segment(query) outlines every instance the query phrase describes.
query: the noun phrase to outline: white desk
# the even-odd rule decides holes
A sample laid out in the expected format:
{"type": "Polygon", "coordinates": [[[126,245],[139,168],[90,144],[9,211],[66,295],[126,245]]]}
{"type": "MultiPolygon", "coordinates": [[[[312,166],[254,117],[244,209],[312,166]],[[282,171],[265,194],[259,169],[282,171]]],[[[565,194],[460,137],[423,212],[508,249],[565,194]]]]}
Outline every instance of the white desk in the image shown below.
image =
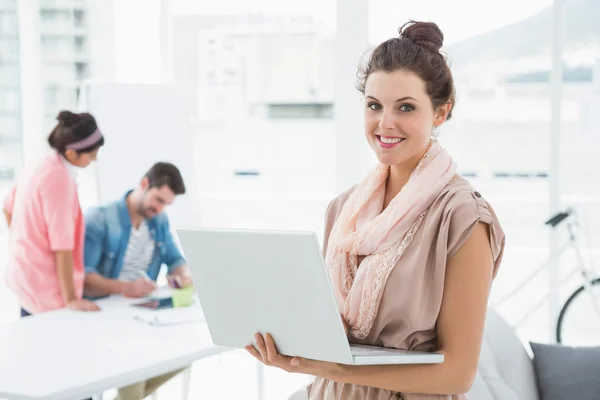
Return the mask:
{"type": "Polygon", "coordinates": [[[162,313],[129,306],[132,300],[119,297],[102,300],[98,302],[103,312],[83,313],[64,309],[26,318],[0,326],[0,399],[21,400],[79,400],[112,388],[120,387],[186,366],[199,359],[224,352],[229,349],[212,345],[206,324],[202,322],[156,327],[135,319],[141,313],[162,313]]]}

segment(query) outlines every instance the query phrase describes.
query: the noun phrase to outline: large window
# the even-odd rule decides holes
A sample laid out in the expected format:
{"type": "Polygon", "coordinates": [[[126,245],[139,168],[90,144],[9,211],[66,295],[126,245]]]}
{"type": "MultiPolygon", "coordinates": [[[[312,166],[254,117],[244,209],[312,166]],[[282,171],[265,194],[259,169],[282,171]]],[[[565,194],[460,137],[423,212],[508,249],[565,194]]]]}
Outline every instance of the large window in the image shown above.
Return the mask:
{"type": "Polygon", "coordinates": [[[20,109],[20,87],[19,82],[20,78],[19,65],[19,41],[17,19],[17,0],[2,0],[0,10],[0,161],[0,168],[3,172],[0,176],[0,190],[5,189],[11,185],[14,174],[20,167],[21,159],[20,136],[21,138],[20,121],[21,116],[20,109]]]}
{"type": "MultiPolygon", "coordinates": [[[[0,7],[0,202],[2,202],[10,189],[22,164],[20,90],[19,39],[17,17],[17,0],[0,0],[0,7]]],[[[3,216],[0,225],[0,322],[16,318],[16,305],[12,296],[5,285],[4,270],[6,250],[7,229],[3,216]]]]}

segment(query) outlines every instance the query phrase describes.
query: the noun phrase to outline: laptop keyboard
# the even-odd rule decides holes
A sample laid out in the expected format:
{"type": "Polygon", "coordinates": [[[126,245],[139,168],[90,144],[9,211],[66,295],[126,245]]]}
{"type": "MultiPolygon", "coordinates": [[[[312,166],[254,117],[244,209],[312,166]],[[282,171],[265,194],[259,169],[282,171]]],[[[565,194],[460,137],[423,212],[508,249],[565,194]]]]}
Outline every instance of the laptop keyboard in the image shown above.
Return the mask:
{"type": "Polygon", "coordinates": [[[385,352],[385,349],[370,348],[356,347],[351,347],[351,353],[355,355],[366,354],[381,353],[385,352]]]}

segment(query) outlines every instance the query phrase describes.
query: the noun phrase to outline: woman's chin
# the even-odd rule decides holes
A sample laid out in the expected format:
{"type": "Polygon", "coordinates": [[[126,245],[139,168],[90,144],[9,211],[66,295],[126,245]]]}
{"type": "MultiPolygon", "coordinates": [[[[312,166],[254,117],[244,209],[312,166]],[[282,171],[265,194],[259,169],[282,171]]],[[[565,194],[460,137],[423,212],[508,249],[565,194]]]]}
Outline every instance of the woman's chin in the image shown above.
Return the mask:
{"type": "Polygon", "coordinates": [[[377,154],[377,158],[380,164],[381,164],[389,166],[395,165],[402,161],[397,157],[394,157],[389,154],[377,154]]]}

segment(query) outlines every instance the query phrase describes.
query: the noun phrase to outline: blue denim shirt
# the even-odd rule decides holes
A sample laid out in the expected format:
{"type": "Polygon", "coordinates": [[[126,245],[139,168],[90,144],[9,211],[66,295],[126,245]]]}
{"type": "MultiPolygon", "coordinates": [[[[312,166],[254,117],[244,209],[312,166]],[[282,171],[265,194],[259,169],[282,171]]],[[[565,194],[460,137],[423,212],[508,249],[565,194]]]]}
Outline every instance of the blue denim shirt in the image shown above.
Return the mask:
{"type": "MultiPolygon", "coordinates": [[[[132,191],[128,191],[121,200],[97,207],[90,208],[85,215],[85,222],[86,226],[84,252],[84,262],[86,273],[97,273],[108,279],[118,279],[122,268],[132,226],[126,203],[126,197],[132,191]]],[[[176,268],[187,263],[182,255],[170,231],[168,216],[162,213],[147,221],[152,236],[155,242],[155,250],[151,261],[146,272],[152,280],[156,280],[163,264],[167,265],[169,274],[176,268]]]]}

